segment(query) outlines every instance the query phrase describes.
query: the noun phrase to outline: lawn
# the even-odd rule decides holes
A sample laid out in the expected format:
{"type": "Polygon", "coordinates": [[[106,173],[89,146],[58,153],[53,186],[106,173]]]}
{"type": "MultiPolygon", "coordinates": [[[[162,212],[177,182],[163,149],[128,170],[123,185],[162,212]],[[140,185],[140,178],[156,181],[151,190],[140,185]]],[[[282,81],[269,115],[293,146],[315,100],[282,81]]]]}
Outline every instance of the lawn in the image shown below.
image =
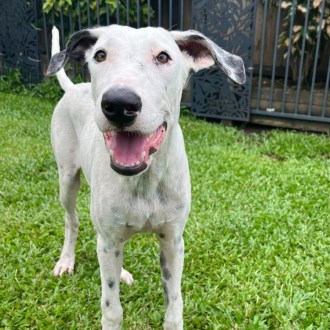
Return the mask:
{"type": "MultiPolygon", "coordinates": [[[[244,131],[204,122],[184,113],[181,119],[190,164],[192,183],[192,208],[185,234],[186,255],[182,288],[185,304],[184,314],[185,330],[217,329],[330,329],[330,136],[272,130],[258,134],[246,135],[244,131]]],[[[100,329],[100,278],[96,254],[94,230],[89,217],[89,199],[88,188],[85,182],[79,195],[80,235],[77,246],[75,275],[58,278],[52,277],[52,269],[60,253],[63,237],[63,211],[58,201],[57,172],[49,140],[50,120],[55,102],[34,97],[0,93],[0,238],[1,269],[0,274],[0,329],[100,329]]],[[[158,241],[154,235],[138,235],[128,242],[125,249],[125,265],[135,278],[133,286],[121,285],[121,298],[124,311],[124,329],[161,329],[164,307],[158,259],[158,241]]]]}

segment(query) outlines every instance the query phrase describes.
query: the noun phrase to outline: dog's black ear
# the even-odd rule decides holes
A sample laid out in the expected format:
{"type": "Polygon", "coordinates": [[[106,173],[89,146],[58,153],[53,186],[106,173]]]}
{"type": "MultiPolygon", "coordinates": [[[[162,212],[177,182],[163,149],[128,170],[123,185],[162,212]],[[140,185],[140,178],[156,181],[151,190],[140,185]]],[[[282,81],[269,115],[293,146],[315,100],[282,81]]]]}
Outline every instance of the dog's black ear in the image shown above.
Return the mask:
{"type": "Polygon", "coordinates": [[[50,61],[47,71],[47,75],[50,76],[55,74],[63,67],[67,60],[66,50],[64,50],[60,52],[53,55],[50,61]]]}
{"type": "Polygon", "coordinates": [[[82,30],[72,35],[67,44],[67,47],[66,52],[68,57],[80,62],[85,60],[85,54],[87,50],[95,44],[98,38],[98,37],[92,34],[91,30],[82,30]]]}
{"type": "Polygon", "coordinates": [[[244,63],[241,57],[228,53],[217,45],[203,34],[193,30],[187,31],[172,31],[171,33],[180,49],[188,59],[188,66],[196,72],[202,69],[207,68],[215,64],[219,65],[226,74],[228,76],[237,83],[242,84],[246,81],[244,63]]]}
{"type": "Polygon", "coordinates": [[[73,34],[69,40],[66,49],[53,55],[50,61],[49,66],[47,71],[47,75],[54,75],[62,68],[69,58],[73,59],[77,61],[81,62],[85,60],[85,55],[86,51],[96,43],[98,37],[94,35],[90,30],[83,30],[73,34]]]}

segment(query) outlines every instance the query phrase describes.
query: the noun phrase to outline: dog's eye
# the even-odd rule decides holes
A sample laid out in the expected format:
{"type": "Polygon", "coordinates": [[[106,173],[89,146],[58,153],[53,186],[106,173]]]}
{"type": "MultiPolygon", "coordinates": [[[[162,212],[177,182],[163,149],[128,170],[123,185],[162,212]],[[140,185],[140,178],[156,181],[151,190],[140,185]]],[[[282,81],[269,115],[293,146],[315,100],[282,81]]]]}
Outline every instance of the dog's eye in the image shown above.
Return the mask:
{"type": "Polygon", "coordinates": [[[97,62],[101,62],[105,61],[106,57],[106,55],[105,51],[101,50],[99,50],[95,53],[94,58],[97,62]]]}
{"type": "Polygon", "coordinates": [[[161,52],[156,58],[157,62],[161,64],[165,64],[169,62],[169,60],[171,60],[170,56],[165,52],[161,52]]]}

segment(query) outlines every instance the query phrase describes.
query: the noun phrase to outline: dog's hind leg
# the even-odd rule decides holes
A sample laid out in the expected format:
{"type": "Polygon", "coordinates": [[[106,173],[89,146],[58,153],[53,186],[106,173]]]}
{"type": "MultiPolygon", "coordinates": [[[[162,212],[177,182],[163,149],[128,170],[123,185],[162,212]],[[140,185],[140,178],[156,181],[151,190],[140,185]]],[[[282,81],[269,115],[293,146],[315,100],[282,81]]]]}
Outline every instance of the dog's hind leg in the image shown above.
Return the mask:
{"type": "Polygon", "coordinates": [[[61,276],[66,272],[71,275],[74,269],[75,253],[75,247],[77,239],[79,223],[76,208],[76,200],[80,185],[80,172],[79,149],[79,144],[73,128],[69,127],[71,123],[58,120],[55,112],[53,119],[52,128],[52,143],[58,167],[60,194],[60,200],[65,210],[65,234],[64,243],[60,257],[54,269],[54,276],[61,276]]]}

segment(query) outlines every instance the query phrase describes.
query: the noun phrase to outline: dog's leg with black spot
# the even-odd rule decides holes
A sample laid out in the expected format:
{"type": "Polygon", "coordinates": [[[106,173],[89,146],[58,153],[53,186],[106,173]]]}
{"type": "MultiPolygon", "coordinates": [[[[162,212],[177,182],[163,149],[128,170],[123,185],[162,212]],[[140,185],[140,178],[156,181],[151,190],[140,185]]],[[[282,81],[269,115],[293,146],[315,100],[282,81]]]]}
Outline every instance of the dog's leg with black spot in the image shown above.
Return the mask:
{"type": "Polygon", "coordinates": [[[183,330],[183,317],[182,319],[183,304],[181,290],[181,281],[183,268],[184,250],[184,242],[182,237],[179,233],[175,238],[164,236],[160,236],[160,261],[166,308],[164,327],[165,330],[183,330]]]}
{"type": "Polygon", "coordinates": [[[113,243],[105,242],[99,234],[97,240],[97,252],[100,268],[102,288],[101,306],[102,310],[102,330],[120,330],[123,317],[123,312],[119,297],[119,289],[123,260],[123,243],[111,242],[113,243]]]}
{"type": "Polygon", "coordinates": [[[61,276],[66,272],[70,275],[72,275],[74,270],[75,256],[75,249],[78,233],[79,222],[76,210],[76,199],[80,184],[80,173],[79,169],[71,169],[67,170],[62,168],[63,169],[59,169],[60,193],[60,199],[62,204],[66,211],[65,220],[65,237],[61,255],[54,269],[54,276],[61,276]]]}
{"type": "Polygon", "coordinates": [[[67,118],[67,112],[57,106],[52,117],[52,145],[55,153],[59,176],[60,199],[62,205],[65,210],[65,239],[60,257],[54,269],[54,276],[62,276],[64,273],[73,274],[75,258],[75,246],[77,239],[79,223],[76,211],[76,200],[80,185],[80,169],[81,165],[79,151],[76,147],[79,143],[72,124],[67,118]]]}

